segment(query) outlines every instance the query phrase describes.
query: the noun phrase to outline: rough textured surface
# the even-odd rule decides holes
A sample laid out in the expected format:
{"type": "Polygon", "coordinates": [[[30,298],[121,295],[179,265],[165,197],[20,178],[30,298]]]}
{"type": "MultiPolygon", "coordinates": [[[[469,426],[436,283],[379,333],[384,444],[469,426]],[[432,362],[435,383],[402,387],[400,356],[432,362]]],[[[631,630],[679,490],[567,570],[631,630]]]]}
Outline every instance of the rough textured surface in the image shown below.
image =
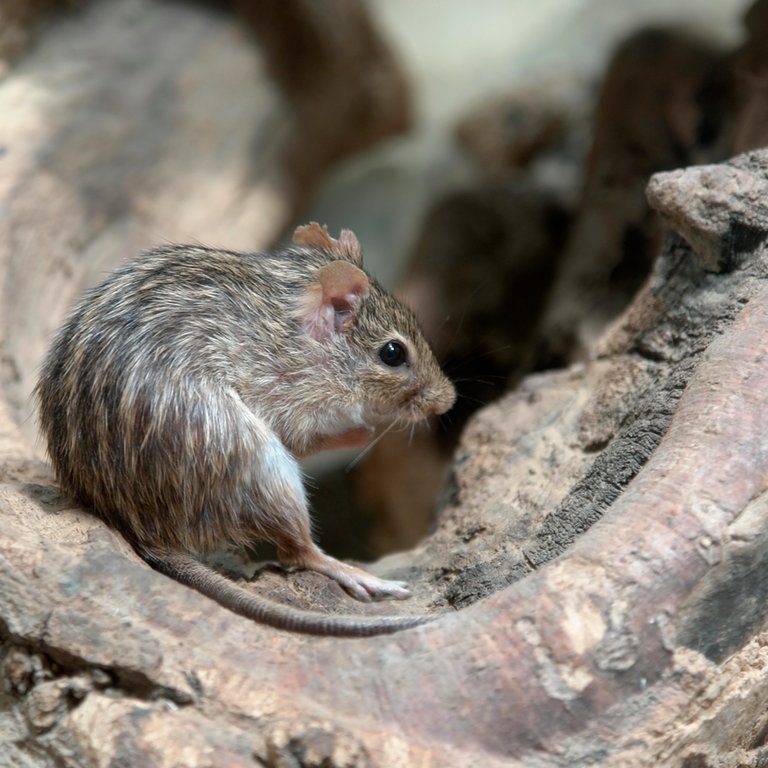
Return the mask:
{"type": "MultiPolygon", "coordinates": [[[[513,393],[474,416],[461,440],[438,528],[419,548],[375,563],[376,573],[408,579],[418,595],[407,604],[370,606],[373,611],[407,610],[435,615],[432,624],[389,637],[355,641],[295,636],[250,623],[145,567],[119,538],[60,494],[18,422],[19,401],[50,322],[89,272],[105,268],[124,236],[133,249],[135,220],[97,183],[92,196],[72,193],[62,179],[99,179],[89,162],[62,175],[65,158],[37,149],[53,111],[16,111],[24,140],[13,144],[2,196],[0,251],[3,377],[0,423],[0,759],[13,766],[169,765],[396,766],[759,766],[765,759],[768,658],[764,545],[768,519],[768,289],[762,220],[752,195],[768,175],[768,152],[751,153],[720,166],[688,171],[688,178],[726,179],[729,195],[707,216],[705,194],[689,207],[691,187],[669,176],[654,183],[665,191],[658,205],[679,232],[667,236],[651,276],[631,305],[577,366],[526,378],[513,393]],[[737,212],[753,237],[729,238],[723,208],[737,212]],[[49,308],[51,317],[30,313],[30,306],[49,308]]],[[[350,612],[350,601],[320,577],[263,570],[251,586],[281,599],[325,611],[350,612]]],[[[42,87],[28,109],[67,94],[42,87]]],[[[181,186],[157,184],[175,206],[181,186]]],[[[195,34],[224,33],[206,18],[195,34]]],[[[15,97],[11,79],[0,86],[0,100],[15,97]]],[[[128,187],[149,200],[139,177],[128,187]]],[[[139,161],[151,178],[157,163],[139,161]]],[[[79,145],[73,128],[63,146],[79,145]]],[[[133,146],[116,137],[113,149],[133,146]]]]}
{"type": "Polygon", "coordinates": [[[704,166],[658,174],[652,180],[647,189],[648,200],[669,224],[680,232],[694,248],[707,268],[717,272],[731,270],[734,265],[730,262],[759,246],[766,236],[763,228],[768,217],[768,210],[764,203],[768,189],[768,181],[737,166],[704,166]]]}

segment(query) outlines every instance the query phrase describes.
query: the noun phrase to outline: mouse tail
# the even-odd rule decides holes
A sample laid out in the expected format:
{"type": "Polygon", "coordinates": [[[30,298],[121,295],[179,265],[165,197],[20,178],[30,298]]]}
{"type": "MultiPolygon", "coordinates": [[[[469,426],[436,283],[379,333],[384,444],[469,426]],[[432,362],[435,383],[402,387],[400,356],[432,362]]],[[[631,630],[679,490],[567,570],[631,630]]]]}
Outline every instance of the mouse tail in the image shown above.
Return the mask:
{"type": "Polygon", "coordinates": [[[393,633],[428,623],[430,618],[418,616],[375,616],[361,617],[334,615],[327,615],[283,605],[245,590],[192,555],[181,553],[160,553],[142,548],[139,553],[155,570],[199,592],[239,615],[278,629],[321,636],[364,637],[393,633]]]}

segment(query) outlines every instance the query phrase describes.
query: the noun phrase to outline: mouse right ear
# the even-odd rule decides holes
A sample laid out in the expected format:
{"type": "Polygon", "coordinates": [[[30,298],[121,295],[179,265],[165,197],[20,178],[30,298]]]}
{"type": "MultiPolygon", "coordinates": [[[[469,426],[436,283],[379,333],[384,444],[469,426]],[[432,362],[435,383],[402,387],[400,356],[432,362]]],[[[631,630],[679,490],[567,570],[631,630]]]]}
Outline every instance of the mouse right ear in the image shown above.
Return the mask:
{"type": "Polygon", "coordinates": [[[304,328],[311,337],[317,340],[323,340],[337,333],[343,333],[354,323],[361,302],[369,293],[369,280],[367,274],[348,261],[334,261],[320,268],[316,274],[316,282],[310,285],[300,303],[300,317],[304,328]]]}

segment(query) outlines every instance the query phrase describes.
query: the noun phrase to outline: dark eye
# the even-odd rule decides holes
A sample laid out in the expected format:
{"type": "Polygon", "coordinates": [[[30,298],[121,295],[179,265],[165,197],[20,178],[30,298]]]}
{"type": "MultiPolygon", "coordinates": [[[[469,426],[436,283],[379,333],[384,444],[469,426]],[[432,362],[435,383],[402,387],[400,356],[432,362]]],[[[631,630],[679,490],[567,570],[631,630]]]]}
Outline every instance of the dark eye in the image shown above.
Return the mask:
{"type": "Polygon", "coordinates": [[[402,344],[396,341],[388,341],[379,351],[379,357],[384,364],[390,367],[398,367],[407,362],[407,355],[406,350],[402,344]]]}

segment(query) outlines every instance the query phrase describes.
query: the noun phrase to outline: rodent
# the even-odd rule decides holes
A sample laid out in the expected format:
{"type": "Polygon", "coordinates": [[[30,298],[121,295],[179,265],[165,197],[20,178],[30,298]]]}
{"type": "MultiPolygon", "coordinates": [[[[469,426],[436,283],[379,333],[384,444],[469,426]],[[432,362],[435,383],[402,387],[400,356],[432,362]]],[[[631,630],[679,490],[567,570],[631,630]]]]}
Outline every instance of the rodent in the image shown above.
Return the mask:
{"type": "Polygon", "coordinates": [[[256,540],[273,540],[283,565],[323,572],[359,600],[410,596],[403,583],[382,580],[325,554],[311,539],[309,508],[297,459],[320,450],[366,444],[378,423],[412,423],[447,411],[455,401],[455,388],[441,370],[411,311],[386,292],[363,268],[360,243],[350,230],[342,230],[338,240],[314,222],[296,229],[291,246],[267,253],[241,253],[192,245],[163,246],[125,263],[84,296],[52,340],[35,389],[41,426],[57,478],[64,490],[120,532],[151,566],[243,615],[275,627],[320,634],[361,636],[396,631],[424,622],[423,617],[344,617],[295,610],[249,593],[199,560],[222,545],[244,546],[256,540]]]}

